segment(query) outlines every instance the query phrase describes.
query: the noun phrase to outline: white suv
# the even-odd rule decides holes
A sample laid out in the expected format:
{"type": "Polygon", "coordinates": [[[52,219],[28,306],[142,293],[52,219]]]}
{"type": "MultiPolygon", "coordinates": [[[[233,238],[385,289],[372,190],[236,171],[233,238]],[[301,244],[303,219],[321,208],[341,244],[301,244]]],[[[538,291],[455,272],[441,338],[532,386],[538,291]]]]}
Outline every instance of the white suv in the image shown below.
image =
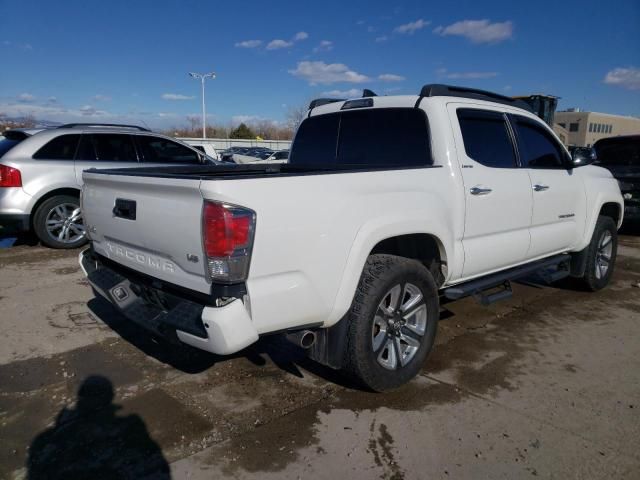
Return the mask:
{"type": "Polygon", "coordinates": [[[79,199],[82,182],[82,171],[91,168],[179,165],[197,165],[216,162],[212,158],[186,144],[137,126],[102,124],[68,124],[57,128],[41,129],[17,129],[5,131],[0,138],[0,225],[17,225],[20,230],[34,230],[42,243],[53,248],[74,248],[86,243],[85,234],[79,199]]]}

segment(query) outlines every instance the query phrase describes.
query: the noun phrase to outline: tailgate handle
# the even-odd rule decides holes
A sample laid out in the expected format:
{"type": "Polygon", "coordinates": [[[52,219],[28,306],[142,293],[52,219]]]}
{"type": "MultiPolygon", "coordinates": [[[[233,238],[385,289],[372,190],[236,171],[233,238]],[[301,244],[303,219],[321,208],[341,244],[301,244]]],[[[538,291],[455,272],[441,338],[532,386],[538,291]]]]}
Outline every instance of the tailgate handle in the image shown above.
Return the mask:
{"type": "Polygon", "coordinates": [[[117,198],[115,201],[115,205],[112,211],[113,215],[116,217],[132,220],[136,220],[136,202],[132,200],[123,199],[117,198]]]}

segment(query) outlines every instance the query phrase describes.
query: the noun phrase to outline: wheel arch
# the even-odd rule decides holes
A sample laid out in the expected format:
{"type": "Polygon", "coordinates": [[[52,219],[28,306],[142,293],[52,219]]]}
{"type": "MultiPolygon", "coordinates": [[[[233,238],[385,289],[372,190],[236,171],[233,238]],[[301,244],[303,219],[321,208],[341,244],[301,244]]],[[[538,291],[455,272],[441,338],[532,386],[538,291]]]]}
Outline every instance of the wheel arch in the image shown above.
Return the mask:
{"type": "Polygon", "coordinates": [[[36,200],[31,209],[30,222],[30,228],[33,229],[33,224],[35,215],[40,206],[46,201],[51,198],[60,195],[68,195],[80,198],[79,197],[81,192],[80,188],[66,187],[62,187],[52,190],[48,191],[42,195],[36,200]]]}
{"type": "Polygon", "coordinates": [[[387,223],[381,219],[380,223],[367,225],[360,230],[354,241],[346,263],[331,313],[325,322],[325,326],[332,326],[341,319],[350,307],[367,259],[372,253],[387,253],[417,260],[424,264],[433,273],[438,286],[442,285],[449,275],[449,261],[451,261],[452,247],[446,247],[452,245],[451,230],[444,221],[439,222],[432,218],[432,223],[428,224],[423,221],[409,220],[395,224],[387,223]]]}

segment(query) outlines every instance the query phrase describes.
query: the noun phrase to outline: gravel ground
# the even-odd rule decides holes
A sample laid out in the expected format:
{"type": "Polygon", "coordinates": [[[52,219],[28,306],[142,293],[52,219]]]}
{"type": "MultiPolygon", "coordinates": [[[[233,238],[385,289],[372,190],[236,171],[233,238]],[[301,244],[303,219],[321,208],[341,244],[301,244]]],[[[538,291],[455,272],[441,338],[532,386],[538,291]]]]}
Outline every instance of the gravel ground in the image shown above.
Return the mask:
{"type": "Polygon", "coordinates": [[[581,291],[568,281],[552,287],[516,284],[514,298],[485,308],[468,299],[444,305],[435,349],[418,378],[397,391],[380,395],[359,391],[331,370],[315,365],[278,339],[267,339],[232,357],[222,358],[176,349],[150,339],[146,333],[120,317],[105,301],[95,299],[77,264],[77,252],[54,251],[28,244],[0,250],[0,478],[57,478],[65,464],[83,468],[83,478],[113,478],[99,466],[107,464],[127,471],[130,478],[330,478],[422,479],[427,478],[640,478],[640,235],[623,235],[613,285],[595,294],[581,291]]]}

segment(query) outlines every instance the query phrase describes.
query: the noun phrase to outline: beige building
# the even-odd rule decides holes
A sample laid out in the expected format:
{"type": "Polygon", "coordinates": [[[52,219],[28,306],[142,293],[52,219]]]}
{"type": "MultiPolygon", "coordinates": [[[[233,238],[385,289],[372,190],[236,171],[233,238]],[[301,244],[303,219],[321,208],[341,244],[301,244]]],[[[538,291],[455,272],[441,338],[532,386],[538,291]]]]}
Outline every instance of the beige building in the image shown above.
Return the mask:
{"type": "Polygon", "coordinates": [[[566,145],[587,146],[592,146],[594,142],[602,138],[623,135],[640,134],[640,118],[607,114],[594,112],[570,111],[559,111],[555,113],[554,122],[563,129],[566,130],[568,138],[565,142],[566,145]]]}

